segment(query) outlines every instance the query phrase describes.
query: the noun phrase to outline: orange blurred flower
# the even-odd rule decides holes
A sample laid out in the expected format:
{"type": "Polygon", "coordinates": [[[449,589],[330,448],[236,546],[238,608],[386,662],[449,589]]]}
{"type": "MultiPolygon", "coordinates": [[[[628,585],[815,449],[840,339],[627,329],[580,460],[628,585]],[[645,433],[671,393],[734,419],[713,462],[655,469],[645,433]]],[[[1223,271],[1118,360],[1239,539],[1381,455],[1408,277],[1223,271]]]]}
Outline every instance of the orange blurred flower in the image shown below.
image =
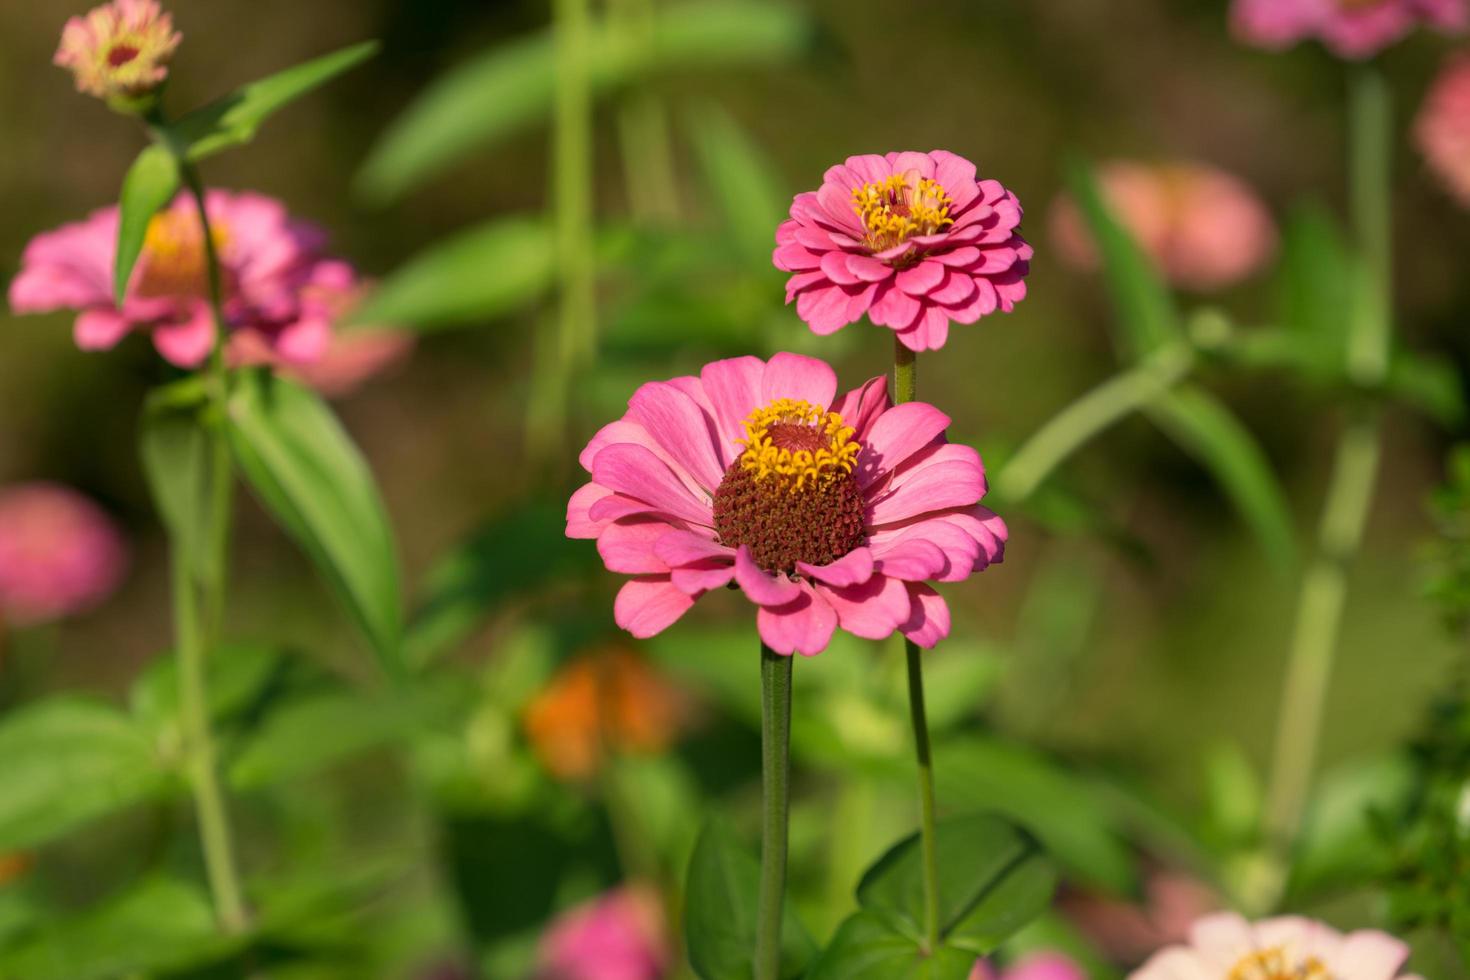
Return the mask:
{"type": "Polygon", "coordinates": [[[21,853],[0,854],[0,887],[3,887],[19,879],[29,872],[32,866],[32,861],[29,855],[21,853]]]}
{"type": "Polygon", "coordinates": [[[522,721],[534,752],[545,767],[561,779],[585,779],[594,775],[606,751],[655,754],[667,749],[677,735],[686,715],[686,696],[638,655],[625,648],[612,647],[578,658],[563,666],[544,690],[528,705],[522,721]]]}

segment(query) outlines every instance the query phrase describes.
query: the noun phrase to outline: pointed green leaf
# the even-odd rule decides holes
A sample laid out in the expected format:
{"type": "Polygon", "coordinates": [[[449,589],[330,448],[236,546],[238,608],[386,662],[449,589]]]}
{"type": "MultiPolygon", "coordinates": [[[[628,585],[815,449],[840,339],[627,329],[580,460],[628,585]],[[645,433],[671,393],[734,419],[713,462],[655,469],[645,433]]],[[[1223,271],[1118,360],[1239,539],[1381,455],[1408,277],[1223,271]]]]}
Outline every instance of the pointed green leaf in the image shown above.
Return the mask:
{"type": "Polygon", "coordinates": [[[165,146],[153,144],[141,151],[124,178],[119,200],[119,220],[113,278],[114,302],[121,307],[134,268],[143,248],[149,224],[154,215],[171,201],[181,186],[181,175],[177,160],[165,146]]]}
{"type": "Polygon", "coordinates": [[[280,109],[334,78],[359,65],[376,54],[379,48],[378,41],[368,41],[339,50],[245,85],[230,94],[183,117],[170,127],[171,132],[190,160],[197,161],[229,147],[249,142],[266,119],[280,109]]]}
{"type": "MultiPolygon", "coordinates": [[[[748,980],[753,974],[760,867],[758,859],[746,851],[729,827],[718,818],[707,822],[699,837],[690,864],[686,894],[685,931],[691,965],[702,980],[748,980]]],[[[783,912],[781,978],[799,978],[815,953],[815,944],[787,904],[783,912]]]]}
{"type": "Polygon", "coordinates": [[[243,474],[267,509],[306,552],[346,606],[390,677],[401,677],[404,671],[401,646],[402,618],[399,568],[391,527],[369,467],[327,405],[315,393],[262,371],[241,372],[230,400],[227,427],[231,446],[243,474]]]}
{"type": "Polygon", "coordinates": [[[859,912],[846,919],[804,980],[967,980],[976,962],[976,954],[943,944],[934,956],[926,955],[914,939],[895,930],[883,919],[868,912],[859,912]]]}
{"type": "Polygon", "coordinates": [[[1158,396],[1144,411],[1172,439],[1209,470],[1258,539],[1269,560],[1280,570],[1290,569],[1297,557],[1292,518],[1286,498],[1265,454],[1251,434],[1225,406],[1204,390],[1187,384],[1158,396]]]}
{"type": "Polygon", "coordinates": [[[1119,348],[1128,359],[1135,360],[1163,346],[1183,341],[1182,329],[1171,293],[1153,263],[1110,211],[1090,166],[1078,160],[1069,167],[1069,188],[1102,259],[1103,271],[1120,329],[1119,348]]]}

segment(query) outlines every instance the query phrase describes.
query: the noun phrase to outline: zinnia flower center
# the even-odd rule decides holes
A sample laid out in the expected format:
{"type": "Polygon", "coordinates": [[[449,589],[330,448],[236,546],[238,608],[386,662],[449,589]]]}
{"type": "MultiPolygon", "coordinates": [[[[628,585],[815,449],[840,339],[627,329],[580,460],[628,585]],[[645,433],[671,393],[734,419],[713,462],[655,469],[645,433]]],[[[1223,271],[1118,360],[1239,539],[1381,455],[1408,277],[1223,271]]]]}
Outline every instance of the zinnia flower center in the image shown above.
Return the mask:
{"type": "Polygon", "coordinates": [[[1289,961],[1284,949],[1276,947],[1271,949],[1252,953],[1241,960],[1232,968],[1225,980],[1335,980],[1321,960],[1312,957],[1293,963],[1289,961]]]}
{"type": "Polygon", "coordinates": [[[954,224],[948,213],[952,202],[941,185],[934,180],[911,174],[894,174],[880,183],[868,183],[853,190],[853,207],[863,222],[866,233],[866,244],[875,252],[881,252],[904,243],[911,237],[934,234],[954,224]]]}
{"type": "MultiPolygon", "coordinates": [[[[151,220],[146,234],[143,255],[143,270],[137,284],[136,295],[149,298],[190,298],[206,296],[208,289],[207,259],[200,223],[193,211],[169,211],[158,214],[151,220]]],[[[217,255],[228,244],[227,229],[212,221],[212,237],[217,255]]]]}
{"type": "Polygon", "coordinates": [[[715,527],[721,542],[729,547],[748,546],[757,565],[768,571],[792,574],[798,561],[821,566],[841,558],[864,542],[864,500],[853,476],[860,447],[840,415],[798,400],[782,399],[754,411],[744,423],[746,437],[738,441],[746,450],[730,465],[716,492],[713,504],[715,527]]]}
{"type": "Polygon", "coordinates": [[[136,58],[141,50],[135,45],[127,43],[117,43],[107,53],[106,60],[109,66],[117,68],[136,58]]]}

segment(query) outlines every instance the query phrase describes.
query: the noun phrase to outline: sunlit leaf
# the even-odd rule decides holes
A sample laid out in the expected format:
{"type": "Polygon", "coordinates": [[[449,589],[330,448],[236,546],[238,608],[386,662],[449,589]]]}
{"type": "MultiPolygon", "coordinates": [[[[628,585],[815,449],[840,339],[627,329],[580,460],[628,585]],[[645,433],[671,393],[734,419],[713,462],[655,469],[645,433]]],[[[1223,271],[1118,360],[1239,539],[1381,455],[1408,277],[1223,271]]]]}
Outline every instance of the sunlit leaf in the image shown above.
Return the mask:
{"type": "Polygon", "coordinates": [[[391,677],[403,675],[400,576],[392,531],[375,482],[365,460],[328,407],[317,394],[262,371],[242,372],[229,404],[228,437],[241,470],[263,504],[310,557],[344,603],[391,677]]]}
{"type": "Polygon", "coordinates": [[[167,148],[154,143],[141,151],[124,178],[119,200],[118,233],[113,275],[113,294],[116,305],[122,306],[132,273],[143,248],[149,224],[154,215],[171,201],[180,188],[182,179],[177,160],[167,148]]]}

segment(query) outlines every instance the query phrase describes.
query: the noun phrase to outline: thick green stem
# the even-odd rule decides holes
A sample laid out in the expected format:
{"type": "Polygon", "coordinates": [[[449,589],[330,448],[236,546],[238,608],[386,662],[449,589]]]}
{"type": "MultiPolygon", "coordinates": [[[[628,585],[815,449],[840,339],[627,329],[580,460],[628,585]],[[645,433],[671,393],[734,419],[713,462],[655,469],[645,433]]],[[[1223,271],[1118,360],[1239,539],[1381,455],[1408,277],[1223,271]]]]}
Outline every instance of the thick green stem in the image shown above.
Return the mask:
{"type": "MultiPolygon", "coordinates": [[[[938,950],[940,937],[938,867],[936,833],[936,807],[932,758],[926,712],[922,671],[922,652],[916,644],[905,639],[911,720],[915,739],[921,815],[921,846],[923,862],[926,949],[930,952],[938,950]]],[[[895,336],[894,345],[894,402],[900,404],[915,400],[917,384],[916,355],[895,336]]]]}
{"type": "Polygon", "coordinates": [[[1114,376],[1074,402],[1051,419],[1012,456],[995,479],[995,491],[1002,499],[1013,502],[1026,500],[1065,459],[1098,434],[1170,389],[1188,375],[1193,363],[1191,351],[1181,344],[1164,348],[1136,366],[1114,376]]]}
{"type": "Polygon", "coordinates": [[[761,868],[756,941],[755,980],[779,980],[781,961],[781,933],[786,878],[789,805],[789,753],[793,657],[778,654],[761,643],[762,712],[762,779],[763,801],[761,868]]]}
{"type": "MultiPolygon", "coordinates": [[[[1319,530],[1317,552],[1303,582],[1288,663],[1264,818],[1268,860],[1263,880],[1250,897],[1264,911],[1279,902],[1290,871],[1291,854],[1299,834],[1316,767],[1323,719],[1346,603],[1348,569],[1360,547],[1373,502],[1382,452],[1380,413],[1376,405],[1356,405],[1339,442],[1319,530]]],[[[1354,80],[1351,102],[1351,182],[1360,276],[1347,343],[1348,367],[1356,382],[1370,390],[1382,385],[1391,347],[1391,214],[1390,163],[1391,115],[1387,90],[1373,68],[1362,68],[1354,80]]]]}

